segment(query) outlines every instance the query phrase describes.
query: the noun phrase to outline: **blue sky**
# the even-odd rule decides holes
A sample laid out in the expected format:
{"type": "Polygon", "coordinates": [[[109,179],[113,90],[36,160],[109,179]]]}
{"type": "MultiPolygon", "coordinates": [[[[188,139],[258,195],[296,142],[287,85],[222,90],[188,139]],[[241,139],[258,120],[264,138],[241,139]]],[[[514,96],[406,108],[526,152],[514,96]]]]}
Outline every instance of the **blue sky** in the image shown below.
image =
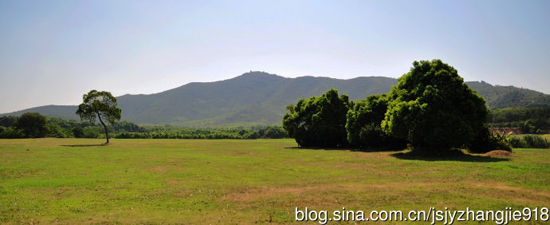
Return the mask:
{"type": "Polygon", "coordinates": [[[91,89],[107,90],[116,95],[160,92],[190,82],[224,80],[251,70],[259,70],[290,77],[307,75],[326,76],[345,79],[360,76],[379,76],[398,77],[409,70],[414,60],[439,58],[454,66],[466,80],[483,80],[493,84],[512,85],[550,93],[550,1],[285,1],[92,1],[0,1],[0,95],[4,100],[0,102],[0,113],[47,104],[78,104],[83,93],[91,89]]]}

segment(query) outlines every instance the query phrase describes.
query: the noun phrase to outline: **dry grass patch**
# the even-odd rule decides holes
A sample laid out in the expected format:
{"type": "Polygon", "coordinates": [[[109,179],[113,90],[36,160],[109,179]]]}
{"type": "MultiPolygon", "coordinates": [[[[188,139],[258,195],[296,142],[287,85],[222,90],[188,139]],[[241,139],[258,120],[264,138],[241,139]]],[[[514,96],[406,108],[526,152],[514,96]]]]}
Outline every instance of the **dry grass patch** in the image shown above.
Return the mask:
{"type": "Polygon", "coordinates": [[[389,190],[396,191],[400,189],[407,189],[413,187],[422,187],[435,185],[438,183],[426,182],[409,183],[407,182],[400,182],[396,183],[370,184],[355,183],[319,185],[295,187],[271,187],[249,188],[243,189],[225,194],[222,198],[224,200],[228,200],[236,202],[250,202],[259,201],[276,198],[286,195],[291,195],[297,197],[301,196],[314,195],[325,192],[329,193],[332,192],[361,192],[374,189],[379,190],[389,190]]]}
{"type": "Polygon", "coordinates": [[[528,189],[520,187],[510,186],[505,184],[499,183],[483,182],[481,183],[465,183],[462,185],[469,186],[475,188],[479,190],[483,190],[483,195],[492,197],[496,198],[512,200],[519,202],[528,203],[541,203],[550,202],[550,192],[528,189]]]}

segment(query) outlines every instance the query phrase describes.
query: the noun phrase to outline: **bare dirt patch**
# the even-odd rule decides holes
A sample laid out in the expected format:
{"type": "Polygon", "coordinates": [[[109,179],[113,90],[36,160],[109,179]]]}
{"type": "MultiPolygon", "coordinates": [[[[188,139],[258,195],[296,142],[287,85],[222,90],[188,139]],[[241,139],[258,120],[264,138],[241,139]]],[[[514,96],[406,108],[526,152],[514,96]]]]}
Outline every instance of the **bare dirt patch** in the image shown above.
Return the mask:
{"type": "Polygon", "coordinates": [[[494,157],[512,157],[512,153],[510,151],[502,150],[492,150],[494,151],[490,151],[484,154],[485,156],[494,157]]]}
{"type": "Polygon", "coordinates": [[[168,170],[166,166],[155,166],[153,169],[154,172],[159,173],[164,173],[168,170]]]}

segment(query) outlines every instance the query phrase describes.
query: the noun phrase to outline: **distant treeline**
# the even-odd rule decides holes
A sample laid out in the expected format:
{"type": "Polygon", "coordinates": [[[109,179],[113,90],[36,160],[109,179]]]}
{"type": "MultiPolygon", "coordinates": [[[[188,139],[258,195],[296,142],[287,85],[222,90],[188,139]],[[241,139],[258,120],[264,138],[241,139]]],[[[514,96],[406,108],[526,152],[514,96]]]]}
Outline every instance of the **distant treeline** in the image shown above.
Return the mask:
{"type": "Polygon", "coordinates": [[[520,129],[522,133],[536,134],[547,133],[550,131],[550,107],[544,107],[540,108],[513,108],[495,109],[490,111],[488,122],[489,126],[495,128],[516,128],[520,129]]]}
{"type": "MultiPolygon", "coordinates": [[[[122,121],[114,124],[110,129],[113,133],[115,138],[158,138],[181,139],[245,139],[268,138],[287,138],[288,134],[282,127],[277,126],[242,128],[183,128],[175,126],[140,126],[134,123],[126,121],[122,121]]],[[[550,107],[542,108],[516,108],[494,109],[490,111],[488,121],[489,128],[516,128],[520,129],[522,133],[531,134],[550,133],[550,107]]],[[[103,138],[103,132],[99,126],[83,121],[67,120],[51,117],[44,117],[44,129],[38,131],[32,137],[85,138],[103,138]]],[[[22,138],[30,136],[24,133],[22,129],[16,127],[19,116],[0,116],[0,138],[22,138]]]]}
{"type": "Polygon", "coordinates": [[[121,138],[119,139],[130,138],[128,139],[137,138],[168,139],[250,139],[271,138],[269,139],[287,138],[288,136],[285,130],[281,127],[274,126],[264,127],[242,128],[202,128],[198,129],[192,128],[181,128],[168,126],[166,127],[154,127],[146,128],[146,131],[141,132],[123,131],[115,134],[115,138],[121,138]]]}
{"type": "MultiPolygon", "coordinates": [[[[286,131],[281,127],[274,126],[262,127],[240,128],[184,128],[173,126],[140,126],[131,122],[125,121],[121,121],[116,123],[109,128],[115,138],[125,139],[138,138],[167,139],[246,139],[269,138],[284,138],[288,137],[286,131]]],[[[73,120],[65,120],[57,118],[43,116],[37,113],[27,113],[20,117],[16,116],[4,116],[0,117],[0,138],[33,138],[46,137],[69,138],[104,138],[104,134],[102,128],[88,122],[84,122],[73,120]]]]}

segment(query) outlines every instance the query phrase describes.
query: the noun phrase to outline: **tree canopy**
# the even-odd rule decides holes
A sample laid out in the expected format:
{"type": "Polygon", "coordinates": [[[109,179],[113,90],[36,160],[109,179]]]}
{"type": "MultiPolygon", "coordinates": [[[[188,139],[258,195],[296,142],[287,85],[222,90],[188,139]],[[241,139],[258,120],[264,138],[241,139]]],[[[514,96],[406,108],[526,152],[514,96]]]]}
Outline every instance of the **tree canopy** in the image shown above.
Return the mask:
{"type": "Polygon", "coordinates": [[[117,106],[117,102],[116,98],[112,96],[111,92],[101,91],[92,90],[83,96],[83,103],[79,105],[76,114],[78,114],[82,120],[87,120],[95,124],[97,119],[103,127],[105,132],[106,140],[106,144],[109,143],[109,133],[108,128],[106,122],[112,125],[121,118],[121,109],[117,106]]]}
{"type": "Polygon", "coordinates": [[[487,110],[484,100],[467,86],[459,75],[456,69],[444,63],[440,59],[430,61],[415,61],[410,71],[399,78],[397,85],[393,87],[389,94],[388,109],[382,122],[382,128],[388,133],[394,136],[407,139],[414,149],[435,151],[465,146],[478,134],[487,118],[487,110]]]}

